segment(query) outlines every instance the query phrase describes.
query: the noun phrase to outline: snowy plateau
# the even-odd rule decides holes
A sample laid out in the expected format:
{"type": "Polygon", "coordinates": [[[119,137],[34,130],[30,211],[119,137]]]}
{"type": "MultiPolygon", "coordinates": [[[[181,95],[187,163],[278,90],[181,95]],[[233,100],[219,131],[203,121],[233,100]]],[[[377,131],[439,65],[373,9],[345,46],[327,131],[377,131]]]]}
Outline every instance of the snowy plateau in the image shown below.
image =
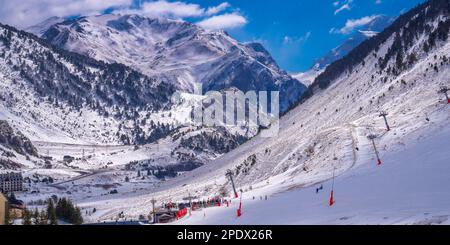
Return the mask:
{"type": "Polygon", "coordinates": [[[26,190],[15,195],[31,207],[45,208],[37,203],[54,195],[69,198],[80,207],[86,224],[121,220],[138,220],[152,213],[152,199],[158,207],[170,203],[207,200],[221,196],[232,201],[228,205],[199,209],[171,223],[179,225],[314,224],[450,224],[450,102],[441,91],[450,86],[450,2],[446,0],[431,0],[388,22],[381,30],[359,33],[366,36],[356,46],[306,73],[292,76],[282,70],[260,44],[241,44],[224,32],[206,31],[195,25],[180,21],[146,18],[136,15],[102,15],[69,20],[54,18],[24,31],[0,24],[0,172],[21,172],[26,179],[26,190]],[[262,138],[258,129],[244,126],[211,128],[191,126],[191,108],[203,98],[193,93],[193,81],[201,81],[206,90],[280,90],[283,115],[280,119],[280,131],[277,137],[262,138]],[[232,199],[232,186],[225,174],[230,170],[241,199],[232,199]],[[181,91],[181,100],[175,103],[169,99],[175,91],[181,91]],[[386,112],[388,128],[380,112],[386,112]],[[334,202],[330,207],[331,190],[334,202]],[[236,209],[243,212],[237,218],[236,209]]]}

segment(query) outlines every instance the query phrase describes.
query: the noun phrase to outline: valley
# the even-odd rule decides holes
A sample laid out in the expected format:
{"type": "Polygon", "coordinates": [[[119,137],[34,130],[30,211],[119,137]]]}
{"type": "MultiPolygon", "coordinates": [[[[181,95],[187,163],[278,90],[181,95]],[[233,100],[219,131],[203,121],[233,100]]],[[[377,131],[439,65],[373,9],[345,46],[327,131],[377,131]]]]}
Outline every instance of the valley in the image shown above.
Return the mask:
{"type": "Polygon", "coordinates": [[[28,30],[41,37],[0,24],[0,118],[2,125],[0,132],[0,172],[13,171],[23,173],[25,191],[16,195],[30,207],[44,208],[45,199],[67,197],[79,206],[85,223],[149,221],[155,204],[162,213],[168,205],[179,204],[183,215],[170,221],[176,225],[359,224],[449,224],[450,144],[450,105],[442,91],[448,91],[450,70],[450,2],[446,0],[430,0],[402,14],[397,19],[379,16],[318,62],[311,70],[291,75],[280,68],[261,43],[240,43],[223,31],[210,31],[180,20],[156,19],[134,15],[108,14],[70,19],[52,18],[28,30]],[[205,96],[193,93],[194,81],[200,81],[205,91],[280,91],[280,114],[278,136],[266,138],[262,126],[250,126],[247,121],[238,125],[195,125],[193,115],[196,106],[206,110],[205,96]],[[186,215],[186,203],[212,201],[220,200],[221,206],[199,208],[186,215]],[[234,199],[234,186],[239,197],[234,199]]]}

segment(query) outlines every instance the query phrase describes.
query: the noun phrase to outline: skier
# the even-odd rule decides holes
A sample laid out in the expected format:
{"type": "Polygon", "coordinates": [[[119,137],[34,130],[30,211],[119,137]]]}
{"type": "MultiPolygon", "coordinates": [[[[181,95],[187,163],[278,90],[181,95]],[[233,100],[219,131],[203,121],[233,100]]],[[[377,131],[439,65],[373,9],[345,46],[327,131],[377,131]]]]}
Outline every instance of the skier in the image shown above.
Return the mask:
{"type": "Polygon", "coordinates": [[[323,185],[319,186],[321,187],[316,188],[316,194],[318,194],[322,189],[323,191],[323,185]]]}

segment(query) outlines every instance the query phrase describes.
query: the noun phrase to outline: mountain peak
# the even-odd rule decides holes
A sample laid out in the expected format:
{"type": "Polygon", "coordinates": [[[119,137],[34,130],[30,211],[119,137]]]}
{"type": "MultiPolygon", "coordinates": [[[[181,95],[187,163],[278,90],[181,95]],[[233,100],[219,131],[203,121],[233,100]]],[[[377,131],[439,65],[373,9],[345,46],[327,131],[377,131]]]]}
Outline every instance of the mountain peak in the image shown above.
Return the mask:
{"type": "Polygon", "coordinates": [[[377,15],[370,22],[363,26],[357,29],[344,43],[339,46],[335,48],[323,57],[315,61],[313,67],[318,67],[322,69],[337,60],[343,57],[356,47],[361,43],[367,39],[373,37],[390,25],[395,19],[395,18],[384,15],[377,15]]]}
{"type": "Polygon", "coordinates": [[[50,27],[58,23],[60,23],[66,20],[65,18],[54,16],[55,17],[51,17],[40,23],[36,25],[26,28],[25,31],[32,33],[38,36],[42,36],[50,27]]]}
{"type": "Polygon", "coordinates": [[[305,88],[301,83],[295,81],[284,71],[279,67],[266,49],[260,44],[242,44],[235,40],[223,31],[208,31],[194,24],[183,21],[160,18],[150,18],[134,14],[106,14],[102,15],[84,17],[52,25],[42,36],[46,40],[55,45],[67,50],[86,55],[92,58],[110,63],[121,63],[133,68],[149,76],[171,83],[184,92],[193,92],[194,83],[202,83],[205,91],[226,89],[231,87],[235,87],[245,92],[249,90],[264,91],[272,90],[289,91],[289,95],[284,96],[285,101],[281,107],[284,111],[295,102],[294,98],[300,95],[305,88]]]}

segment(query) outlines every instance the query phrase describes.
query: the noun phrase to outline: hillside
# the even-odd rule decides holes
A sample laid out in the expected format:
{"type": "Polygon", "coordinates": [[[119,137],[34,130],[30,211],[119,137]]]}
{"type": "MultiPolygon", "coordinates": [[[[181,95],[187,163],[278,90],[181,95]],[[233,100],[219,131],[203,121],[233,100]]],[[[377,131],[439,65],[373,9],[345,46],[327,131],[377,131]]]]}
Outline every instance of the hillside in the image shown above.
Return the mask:
{"type": "MultiPolygon", "coordinates": [[[[123,210],[128,218],[147,212],[151,198],[157,198],[158,202],[181,201],[189,193],[197,199],[207,199],[219,194],[223,186],[229,190],[231,186],[225,176],[227,169],[233,170],[238,189],[242,189],[245,201],[249,202],[255,196],[281,194],[271,202],[279,209],[292,207],[291,198],[297,202],[308,202],[305,207],[325,209],[330,180],[334,173],[337,178],[336,187],[342,184],[341,196],[336,205],[336,210],[324,212],[310,213],[311,222],[323,223],[328,213],[342,211],[342,215],[334,213],[331,222],[365,223],[373,221],[384,223],[383,218],[407,219],[408,214],[397,216],[387,210],[391,207],[380,206],[381,212],[373,213],[375,206],[365,206],[370,200],[379,199],[391,204],[402,200],[394,210],[401,211],[407,209],[409,204],[423,197],[423,203],[416,203],[410,211],[415,217],[413,221],[433,222],[419,213],[431,213],[433,217],[449,214],[448,199],[442,198],[440,190],[427,195],[428,191],[445,186],[443,180],[449,177],[442,170],[449,159],[443,152],[449,152],[448,144],[442,144],[448,134],[449,107],[443,95],[436,92],[445,84],[450,73],[450,43],[447,39],[449,30],[449,1],[435,0],[421,5],[402,15],[388,28],[378,35],[364,42],[347,56],[329,66],[323,74],[318,77],[301,104],[281,118],[281,129],[277,138],[256,137],[230,153],[195,170],[146,190],[120,195],[120,199],[107,197],[85,198],[81,200],[83,207],[97,207],[104,210],[91,219],[110,219],[123,210]],[[422,170],[421,184],[411,185],[425,187],[417,192],[418,198],[403,191],[422,170]],[[320,200],[314,201],[309,193],[322,182],[326,189],[320,200]],[[377,135],[375,142],[381,155],[382,165],[378,165],[369,135],[377,135]],[[386,112],[391,131],[387,131],[383,118],[379,116],[382,111],[386,112]],[[350,220],[349,215],[356,215],[357,210],[365,210],[357,220],[350,220]],[[430,205],[434,200],[440,204],[431,209],[430,205]],[[378,186],[383,176],[387,179],[385,184],[378,186]],[[374,176],[379,171],[381,176],[379,180],[374,176]],[[393,179],[406,181],[398,184],[393,179]],[[294,193],[300,193],[298,199],[294,193]],[[440,146],[435,149],[430,146],[440,146]]],[[[218,223],[222,218],[207,218],[196,223],[218,223]]],[[[256,203],[252,213],[267,209],[256,203]]],[[[256,222],[260,223],[271,220],[266,216],[256,222]]],[[[242,223],[255,221],[250,218],[242,223]]]]}
{"type": "MultiPolygon", "coordinates": [[[[93,142],[98,141],[119,142],[121,136],[111,132],[105,133],[129,115],[133,115],[139,111],[155,111],[170,107],[169,99],[174,90],[170,85],[158,82],[143,75],[125,66],[117,64],[108,64],[55,48],[36,37],[8,26],[0,25],[0,42],[1,50],[0,75],[4,81],[1,85],[2,113],[6,117],[12,114],[16,117],[23,117],[18,123],[25,133],[31,136],[40,132],[33,132],[33,127],[24,126],[32,124],[61,135],[65,134],[81,141],[93,142]]],[[[45,138],[45,134],[30,138],[45,138]]]]}
{"type": "Polygon", "coordinates": [[[103,62],[58,48],[35,36],[8,26],[0,25],[0,77],[3,81],[0,85],[0,119],[10,121],[11,127],[20,131],[32,141],[37,143],[39,151],[61,158],[60,150],[53,152],[56,143],[61,148],[70,143],[79,151],[72,152],[77,158],[72,168],[95,169],[110,162],[122,167],[134,161],[150,161],[153,165],[162,166],[182,164],[198,166],[235,148],[257,132],[253,129],[243,129],[236,127],[214,129],[192,126],[191,112],[194,105],[200,103],[202,96],[181,93],[177,102],[171,99],[176,89],[172,84],[142,74],[122,64],[103,62]],[[113,148],[122,144],[127,150],[122,157],[112,157],[108,162],[104,158],[94,159],[88,164],[81,162],[83,151],[101,146],[113,148]],[[151,144],[152,151],[136,156],[133,148],[151,144]],[[195,149],[181,142],[198,139],[195,149]]]}

